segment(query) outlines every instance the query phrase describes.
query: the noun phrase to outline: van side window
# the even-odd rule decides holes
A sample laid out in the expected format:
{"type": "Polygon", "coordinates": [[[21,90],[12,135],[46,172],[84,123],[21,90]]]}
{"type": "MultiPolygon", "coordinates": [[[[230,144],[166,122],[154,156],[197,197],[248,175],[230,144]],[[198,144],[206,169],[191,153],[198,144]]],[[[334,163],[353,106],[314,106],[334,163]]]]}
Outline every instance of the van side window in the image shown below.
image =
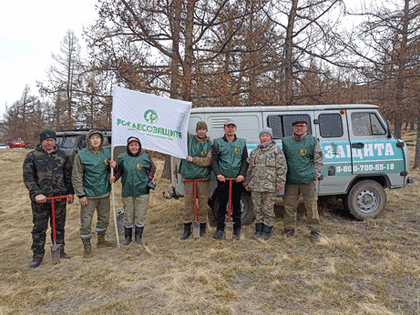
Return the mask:
{"type": "Polygon", "coordinates": [[[296,119],[301,118],[305,119],[308,123],[308,133],[312,134],[311,124],[311,120],[309,115],[269,115],[267,118],[267,126],[273,129],[273,139],[281,139],[281,138],[293,135],[293,129],[292,124],[296,119]]]}
{"type": "Polygon", "coordinates": [[[342,118],[340,114],[332,113],[334,114],[320,114],[318,118],[319,118],[319,123],[320,133],[321,137],[326,138],[334,138],[342,137],[343,135],[343,127],[342,118]]]}
{"type": "Polygon", "coordinates": [[[364,112],[362,113],[352,113],[351,119],[352,121],[352,125],[353,135],[356,136],[383,135],[386,133],[386,132],[384,127],[376,115],[377,114],[364,112]]]}

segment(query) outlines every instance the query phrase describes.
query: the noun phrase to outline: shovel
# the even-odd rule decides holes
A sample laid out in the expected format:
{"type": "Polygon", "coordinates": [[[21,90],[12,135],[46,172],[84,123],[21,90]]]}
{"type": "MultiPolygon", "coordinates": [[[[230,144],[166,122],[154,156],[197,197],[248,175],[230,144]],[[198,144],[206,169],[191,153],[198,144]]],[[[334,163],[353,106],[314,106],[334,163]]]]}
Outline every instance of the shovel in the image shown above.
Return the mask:
{"type": "Polygon", "coordinates": [[[236,181],[236,178],[228,178],[224,179],[229,181],[229,197],[228,216],[228,222],[226,222],[226,240],[231,241],[233,238],[233,228],[234,222],[231,221],[231,217],[232,199],[232,181],[236,181]]]}
{"type": "Polygon", "coordinates": [[[52,264],[54,265],[58,263],[60,259],[60,248],[62,244],[56,244],[56,232],[55,211],[55,205],[54,200],[57,199],[61,199],[70,197],[67,194],[66,196],[48,197],[47,200],[51,200],[52,214],[52,225],[53,241],[53,245],[50,246],[51,250],[52,264]]]}
{"type": "Polygon", "coordinates": [[[198,221],[197,208],[197,192],[196,185],[197,181],[206,181],[206,179],[195,179],[193,180],[187,179],[182,180],[185,182],[189,182],[193,181],[194,193],[194,198],[195,216],[195,220],[196,221],[192,222],[193,230],[193,235],[194,239],[196,239],[200,238],[200,222],[198,221]]]}

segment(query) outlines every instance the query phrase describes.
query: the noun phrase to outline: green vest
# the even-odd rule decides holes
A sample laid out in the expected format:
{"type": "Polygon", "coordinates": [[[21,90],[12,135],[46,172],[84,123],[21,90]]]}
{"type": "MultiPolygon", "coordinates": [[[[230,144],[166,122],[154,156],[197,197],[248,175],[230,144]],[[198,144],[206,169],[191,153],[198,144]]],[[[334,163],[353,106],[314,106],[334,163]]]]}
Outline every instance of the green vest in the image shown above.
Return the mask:
{"type": "Polygon", "coordinates": [[[146,153],[144,153],[139,156],[131,156],[127,153],[124,153],[118,156],[118,163],[123,167],[122,182],[122,197],[138,197],[149,193],[149,190],[147,189],[147,185],[149,181],[148,176],[148,172],[150,169],[151,161],[150,156],[146,153]]]}
{"type": "MultiPolygon", "coordinates": [[[[179,172],[183,179],[196,179],[203,178],[208,179],[210,175],[211,169],[210,167],[201,167],[196,165],[192,162],[189,162],[182,158],[179,168],[179,172]]],[[[188,143],[188,155],[192,157],[204,157],[208,154],[211,149],[212,145],[211,140],[204,143],[198,142],[195,135],[190,135],[188,143]]]]}
{"type": "Polygon", "coordinates": [[[242,160],[243,150],[246,149],[246,140],[242,138],[236,138],[236,140],[232,142],[227,142],[222,139],[224,138],[218,138],[214,140],[214,145],[219,153],[219,158],[218,162],[221,174],[226,178],[236,178],[239,174],[242,164],[242,160]]]}
{"type": "Polygon", "coordinates": [[[94,153],[86,148],[78,152],[84,169],[83,178],[83,187],[87,197],[98,197],[103,196],[109,193],[111,189],[111,186],[109,182],[110,173],[110,169],[109,162],[111,158],[111,152],[109,148],[103,148],[100,153],[94,153]]]}
{"type": "Polygon", "coordinates": [[[313,160],[314,150],[317,140],[314,136],[310,136],[305,139],[301,141],[295,141],[291,135],[291,137],[282,138],[283,149],[286,159],[288,168],[286,177],[287,183],[296,184],[308,184],[315,179],[316,175],[314,164],[313,160]]]}

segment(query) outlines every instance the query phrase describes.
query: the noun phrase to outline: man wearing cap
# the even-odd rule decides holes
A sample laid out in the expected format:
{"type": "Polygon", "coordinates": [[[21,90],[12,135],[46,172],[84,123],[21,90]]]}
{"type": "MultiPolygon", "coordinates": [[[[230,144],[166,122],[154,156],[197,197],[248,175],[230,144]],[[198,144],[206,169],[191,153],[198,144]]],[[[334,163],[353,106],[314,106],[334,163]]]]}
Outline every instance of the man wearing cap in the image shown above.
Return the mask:
{"type": "Polygon", "coordinates": [[[181,161],[178,172],[181,174],[183,180],[205,179],[205,181],[196,181],[196,192],[197,196],[194,196],[194,181],[185,181],[184,184],[185,191],[184,196],[185,202],[185,206],[182,213],[182,218],[184,225],[184,232],[180,239],[185,241],[191,234],[191,229],[192,221],[195,220],[195,197],[197,197],[198,204],[197,211],[197,218],[200,223],[200,235],[204,236],[206,232],[206,225],[208,204],[209,182],[212,151],[211,150],[212,144],[209,137],[207,137],[207,124],[203,121],[199,121],[196,126],[196,135],[190,135],[188,141],[188,156],[181,161]]]}
{"type": "Polygon", "coordinates": [[[299,118],[292,123],[294,135],[282,139],[283,149],[286,159],[288,167],[284,197],[285,212],[284,225],[285,229],[281,234],[289,237],[294,235],[294,231],[296,227],[296,220],[298,201],[301,193],[306,211],[307,226],[311,231],[311,242],[318,242],[319,238],[320,221],[317,206],[316,180],[320,178],[321,173],[324,161],[322,149],[318,140],[307,132],[308,127],[306,120],[299,118]]]}
{"type": "Polygon", "coordinates": [[[271,233],[275,218],[274,207],[276,195],[284,186],[286,178],[287,165],[282,151],[272,139],[272,132],[271,128],[265,128],[260,131],[260,143],[256,148],[252,150],[248,161],[249,165],[244,184],[246,190],[252,192],[252,199],[254,207],[255,221],[255,226],[256,230],[253,239],[261,238],[267,241],[271,233]]]}
{"type": "MultiPolygon", "coordinates": [[[[124,206],[124,215],[123,224],[125,232],[125,240],[123,245],[129,245],[132,240],[132,231],[134,226],[135,234],[135,242],[142,245],[142,238],[143,232],[146,222],[146,218],[149,202],[149,196],[150,188],[149,184],[153,179],[156,171],[156,167],[150,156],[142,148],[140,140],[136,137],[132,136],[127,139],[127,145],[126,152],[118,156],[118,165],[115,170],[115,176],[111,179],[111,183],[116,181],[122,176],[122,199],[124,206]]],[[[113,168],[116,163],[112,162],[111,165],[113,168]]]]}
{"type": "MultiPolygon", "coordinates": [[[[73,203],[73,189],[71,181],[72,166],[68,156],[56,146],[56,135],[54,131],[50,130],[45,130],[40,133],[40,144],[37,145],[35,150],[30,152],[26,157],[23,166],[23,180],[29,192],[31,203],[33,217],[32,244],[33,258],[29,266],[31,268],[37,268],[41,263],[45,252],[46,233],[49,219],[51,224],[52,214],[51,201],[45,198],[67,195],[69,204],[73,203]]],[[[56,244],[61,244],[60,251],[60,258],[70,258],[64,251],[64,231],[66,216],[66,200],[58,198],[55,202],[56,244]]],[[[50,237],[53,239],[53,232],[50,237]]]]}
{"type": "Polygon", "coordinates": [[[248,166],[247,160],[248,156],[246,145],[246,140],[242,138],[237,138],[235,133],[237,128],[235,121],[232,119],[227,119],[223,128],[225,133],[223,137],[215,139],[212,148],[211,166],[217,178],[217,191],[219,195],[219,206],[217,216],[217,228],[213,238],[218,240],[223,236],[225,225],[226,208],[229,201],[229,181],[226,181],[226,178],[234,178],[237,180],[232,182],[232,217],[234,224],[234,235],[238,238],[241,233],[241,209],[240,200],[243,187],[242,182],[244,181],[248,166]]]}
{"type": "Polygon", "coordinates": [[[91,227],[94,212],[97,211],[97,218],[96,231],[98,235],[97,248],[113,246],[113,244],[105,240],[105,235],[109,224],[110,204],[110,195],[111,187],[109,179],[110,175],[110,166],[111,152],[109,148],[103,148],[104,137],[101,131],[97,130],[91,130],[87,135],[87,147],[81,150],[75,155],[72,175],[72,179],[74,190],[79,199],[81,207],[80,217],[81,221],[80,236],[84,246],[84,257],[91,257],[91,246],[90,239],[92,238],[91,227]]]}

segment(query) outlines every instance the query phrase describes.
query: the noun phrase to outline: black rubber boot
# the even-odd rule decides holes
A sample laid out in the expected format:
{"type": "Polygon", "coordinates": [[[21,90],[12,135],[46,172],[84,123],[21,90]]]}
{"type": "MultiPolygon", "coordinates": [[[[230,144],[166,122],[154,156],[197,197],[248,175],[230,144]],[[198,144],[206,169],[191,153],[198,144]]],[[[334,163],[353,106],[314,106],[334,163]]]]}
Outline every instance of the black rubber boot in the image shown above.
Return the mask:
{"type": "Polygon", "coordinates": [[[135,226],[135,242],[138,244],[142,244],[142,236],[144,228],[144,226],[141,227],[135,226]]]}
{"type": "MultiPolygon", "coordinates": [[[[191,227],[192,223],[187,223],[185,224],[184,225],[184,232],[180,239],[182,240],[186,240],[191,234],[191,227]]],[[[201,230],[201,225],[200,228],[201,230]]]]}
{"type": "Polygon", "coordinates": [[[123,244],[124,245],[129,245],[131,243],[132,239],[132,229],[133,231],[132,227],[126,228],[128,227],[124,227],[125,235],[125,240],[123,244]]]}
{"type": "Polygon", "coordinates": [[[256,223],[255,226],[255,233],[252,237],[252,239],[256,239],[261,238],[263,227],[263,223],[256,223]]]}
{"type": "Polygon", "coordinates": [[[268,240],[272,230],[272,226],[268,226],[263,224],[263,227],[261,237],[262,238],[265,240],[268,240]]]}
{"type": "Polygon", "coordinates": [[[60,258],[65,259],[70,259],[70,256],[69,255],[65,253],[63,246],[61,246],[60,251],[60,258]]]}
{"type": "Polygon", "coordinates": [[[43,257],[38,256],[34,256],[32,260],[29,265],[29,268],[36,268],[41,264],[43,257]]]}
{"type": "Polygon", "coordinates": [[[206,233],[206,223],[200,223],[200,236],[203,237],[206,233]]]}

